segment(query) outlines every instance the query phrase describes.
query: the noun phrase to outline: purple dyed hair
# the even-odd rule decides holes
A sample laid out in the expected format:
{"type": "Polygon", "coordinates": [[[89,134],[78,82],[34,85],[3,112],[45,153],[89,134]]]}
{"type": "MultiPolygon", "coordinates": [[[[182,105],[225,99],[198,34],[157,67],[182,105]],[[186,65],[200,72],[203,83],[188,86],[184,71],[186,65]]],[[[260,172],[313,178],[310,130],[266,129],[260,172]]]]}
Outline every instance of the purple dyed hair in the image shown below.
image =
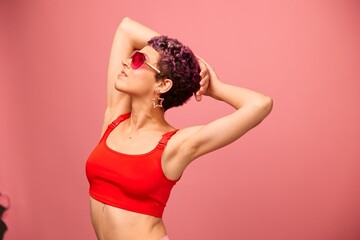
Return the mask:
{"type": "Polygon", "coordinates": [[[158,62],[160,73],[155,75],[156,80],[167,79],[165,78],[172,79],[173,85],[168,92],[161,94],[161,97],[164,98],[163,107],[165,111],[170,108],[183,105],[200,87],[200,67],[197,59],[191,50],[186,46],[185,46],[176,39],[170,38],[166,36],[156,36],[148,41],[148,45],[152,47],[160,54],[160,58],[158,62]]]}

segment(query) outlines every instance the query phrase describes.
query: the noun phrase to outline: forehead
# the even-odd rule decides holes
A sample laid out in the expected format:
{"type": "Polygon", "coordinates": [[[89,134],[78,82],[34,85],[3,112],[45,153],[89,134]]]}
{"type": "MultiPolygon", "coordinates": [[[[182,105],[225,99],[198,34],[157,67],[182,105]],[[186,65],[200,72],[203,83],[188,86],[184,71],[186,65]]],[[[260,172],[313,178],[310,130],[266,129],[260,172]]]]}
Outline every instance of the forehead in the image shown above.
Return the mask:
{"type": "Polygon", "coordinates": [[[158,62],[159,58],[160,58],[160,54],[153,48],[150,46],[146,46],[139,51],[145,53],[151,62],[158,62]]]}

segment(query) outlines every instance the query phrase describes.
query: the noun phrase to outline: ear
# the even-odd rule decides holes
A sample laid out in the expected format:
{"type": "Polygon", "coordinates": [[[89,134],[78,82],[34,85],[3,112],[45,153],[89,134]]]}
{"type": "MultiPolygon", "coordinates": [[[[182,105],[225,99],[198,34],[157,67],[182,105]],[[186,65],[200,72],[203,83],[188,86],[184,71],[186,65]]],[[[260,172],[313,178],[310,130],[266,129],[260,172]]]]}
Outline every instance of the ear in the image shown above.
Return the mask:
{"type": "Polygon", "coordinates": [[[163,81],[157,83],[157,87],[156,87],[158,90],[160,94],[162,94],[168,92],[171,88],[173,84],[173,81],[170,79],[166,79],[162,80],[163,81]]]}

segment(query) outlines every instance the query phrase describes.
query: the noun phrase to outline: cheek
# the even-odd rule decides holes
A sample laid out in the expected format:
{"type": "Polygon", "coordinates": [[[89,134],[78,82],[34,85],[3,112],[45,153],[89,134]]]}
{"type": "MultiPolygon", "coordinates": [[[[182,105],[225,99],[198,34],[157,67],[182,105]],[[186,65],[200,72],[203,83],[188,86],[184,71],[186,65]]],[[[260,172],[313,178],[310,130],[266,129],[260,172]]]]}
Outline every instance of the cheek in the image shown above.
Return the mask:
{"type": "Polygon", "coordinates": [[[132,72],[131,75],[131,80],[132,78],[134,82],[149,86],[154,84],[155,82],[155,74],[145,69],[145,70],[140,68],[132,72]]]}
{"type": "Polygon", "coordinates": [[[140,95],[146,95],[153,92],[154,85],[155,81],[155,74],[149,71],[144,70],[140,69],[138,69],[128,74],[128,76],[125,80],[124,83],[130,92],[136,93],[140,95]]]}

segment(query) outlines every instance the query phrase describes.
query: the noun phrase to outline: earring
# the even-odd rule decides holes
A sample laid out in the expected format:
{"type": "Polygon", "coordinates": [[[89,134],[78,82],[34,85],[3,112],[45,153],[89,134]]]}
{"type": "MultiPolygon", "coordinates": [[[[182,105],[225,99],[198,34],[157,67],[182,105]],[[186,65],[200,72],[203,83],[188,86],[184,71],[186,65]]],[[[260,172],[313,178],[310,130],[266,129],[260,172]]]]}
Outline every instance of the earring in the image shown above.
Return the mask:
{"type": "Polygon", "coordinates": [[[161,108],[163,107],[162,104],[164,100],[165,99],[160,97],[160,93],[159,89],[157,89],[155,90],[157,95],[155,99],[154,97],[152,100],[153,104],[153,108],[159,107],[161,108]]]}

